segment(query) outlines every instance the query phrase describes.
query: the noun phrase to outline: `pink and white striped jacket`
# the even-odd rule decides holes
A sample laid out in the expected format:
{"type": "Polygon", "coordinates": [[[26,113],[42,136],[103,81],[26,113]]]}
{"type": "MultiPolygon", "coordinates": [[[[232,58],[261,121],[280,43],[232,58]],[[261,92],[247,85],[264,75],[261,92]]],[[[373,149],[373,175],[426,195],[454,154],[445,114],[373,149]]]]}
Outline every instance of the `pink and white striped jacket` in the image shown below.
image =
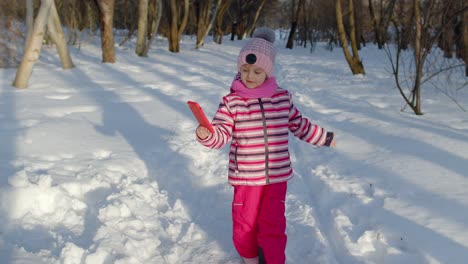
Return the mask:
{"type": "Polygon", "coordinates": [[[223,97],[212,122],[215,132],[205,139],[198,138],[199,142],[209,148],[219,149],[225,145],[232,139],[229,154],[229,185],[264,185],[286,181],[294,177],[288,147],[288,134],[290,130],[295,136],[304,141],[317,146],[323,146],[326,141],[327,132],[322,128],[314,124],[307,118],[303,116],[293,103],[291,94],[286,90],[278,87],[270,98],[243,98],[234,92],[223,97]]]}

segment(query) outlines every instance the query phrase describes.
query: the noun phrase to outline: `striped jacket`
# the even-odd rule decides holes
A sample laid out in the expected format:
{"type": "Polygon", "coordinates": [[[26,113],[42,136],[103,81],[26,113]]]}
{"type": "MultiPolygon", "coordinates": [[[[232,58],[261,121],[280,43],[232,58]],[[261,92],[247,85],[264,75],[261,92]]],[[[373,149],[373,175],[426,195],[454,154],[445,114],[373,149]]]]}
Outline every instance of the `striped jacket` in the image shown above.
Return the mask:
{"type": "Polygon", "coordinates": [[[288,134],[290,130],[295,136],[304,141],[317,146],[323,146],[326,141],[326,130],[312,123],[309,119],[302,116],[300,112],[293,104],[291,95],[286,89],[278,88],[270,98],[259,98],[249,99],[241,97],[234,92],[222,98],[221,102],[212,122],[215,132],[205,139],[198,138],[199,142],[209,148],[219,149],[225,145],[232,139],[229,154],[229,184],[234,185],[264,185],[286,181],[293,177],[290,156],[288,148],[288,134]]]}

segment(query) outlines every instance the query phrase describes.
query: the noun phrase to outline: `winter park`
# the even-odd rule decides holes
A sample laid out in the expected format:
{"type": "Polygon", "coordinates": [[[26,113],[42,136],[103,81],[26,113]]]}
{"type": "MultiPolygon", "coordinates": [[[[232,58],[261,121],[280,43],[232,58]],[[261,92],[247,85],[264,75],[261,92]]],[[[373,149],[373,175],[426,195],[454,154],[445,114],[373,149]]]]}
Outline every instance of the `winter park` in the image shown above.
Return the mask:
{"type": "Polygon", "coordinates": [[[245,69],[237,64],[247,46],[260,37],[258,28],[267,27],[274,31],[274,41],[264,40],[276,50],[272,73],[279,87],[288,91],[296,108],[313,123],[333,133],[334,147],[308,144],[290,132],[287,136],[293,177],[287,181],[285,212],[287,241],[285,255],[287,264],[468,264],[468,50],[458,48],[468,46],[468,5],[462,1],[350,1],[324,1],[320,0],[266,1],[99,0],[95,1],[53,0],[0,1],[0,264],[186,264],[244,264],[233,243],[233,185],[228,182],[232,153],[229,143],[217,150],[201,145],[197,132],[198,123],[186,101],[197,101],[213,124],[222,99],[233,91],[235,75],[245,69]],[[374,31],[372,19],[391,21],[391,17],[373,16],[384,9],[401,19],[398,27],[388,22],[388,40],[374,31]],[[350,35],[352,24],[373,33],[361,42],[350,35]],[[244,19],[234,26],[231,20],[241,12],[244,19]],[[462,30],[446,29],[458,21],[462,30]],[[353,12],[361,12],[355,21],[350,22],[353,12]],[[148,18],[140,25],[141,14],[148,18]],[[298,28],[290,22],[296,18],[298,28]]]}

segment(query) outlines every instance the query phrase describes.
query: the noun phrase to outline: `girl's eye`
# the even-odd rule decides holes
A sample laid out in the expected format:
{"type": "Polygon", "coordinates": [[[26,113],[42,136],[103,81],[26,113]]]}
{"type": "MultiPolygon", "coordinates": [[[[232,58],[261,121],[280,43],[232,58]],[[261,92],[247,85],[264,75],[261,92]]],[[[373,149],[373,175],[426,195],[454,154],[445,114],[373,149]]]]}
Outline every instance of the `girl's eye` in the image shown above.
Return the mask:
{"type": "Polygon", "coordinates": [[[260,71],[256,71],[255,74],[259,75],[259,74],[263,73],[260,71]]]}

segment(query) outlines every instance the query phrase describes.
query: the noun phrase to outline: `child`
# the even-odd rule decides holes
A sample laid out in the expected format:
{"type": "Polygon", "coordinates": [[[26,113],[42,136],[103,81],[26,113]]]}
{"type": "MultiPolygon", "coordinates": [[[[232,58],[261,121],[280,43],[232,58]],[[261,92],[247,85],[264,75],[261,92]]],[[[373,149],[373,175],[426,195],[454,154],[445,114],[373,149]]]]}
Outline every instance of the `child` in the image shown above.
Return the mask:
{"type": "Polygon", "coordinates": [[[223,97],[212,122],[215,133],[200,125],[196,130],[197,140],[206,147],[220,149],[232,139],[229,154],[229,182],[234,188],[234,195],[232,204],[233,238],[234,246],[246,264],[259,263],[259,255],[264,258],[267,264],[285,263],[286,233],[285,204],[287,181],[293,177],[288,146],[288,131],[300,139],[316,146],[335,146],[334,134],[326,131],[301,115],[293,103],[291,94],[278,86],[273,74],[276,51],[274,46],[275,34],[270,28],[259,28],[242,49],[237,59],[238,73],[232,84],[230,93],[223,97]]]}

